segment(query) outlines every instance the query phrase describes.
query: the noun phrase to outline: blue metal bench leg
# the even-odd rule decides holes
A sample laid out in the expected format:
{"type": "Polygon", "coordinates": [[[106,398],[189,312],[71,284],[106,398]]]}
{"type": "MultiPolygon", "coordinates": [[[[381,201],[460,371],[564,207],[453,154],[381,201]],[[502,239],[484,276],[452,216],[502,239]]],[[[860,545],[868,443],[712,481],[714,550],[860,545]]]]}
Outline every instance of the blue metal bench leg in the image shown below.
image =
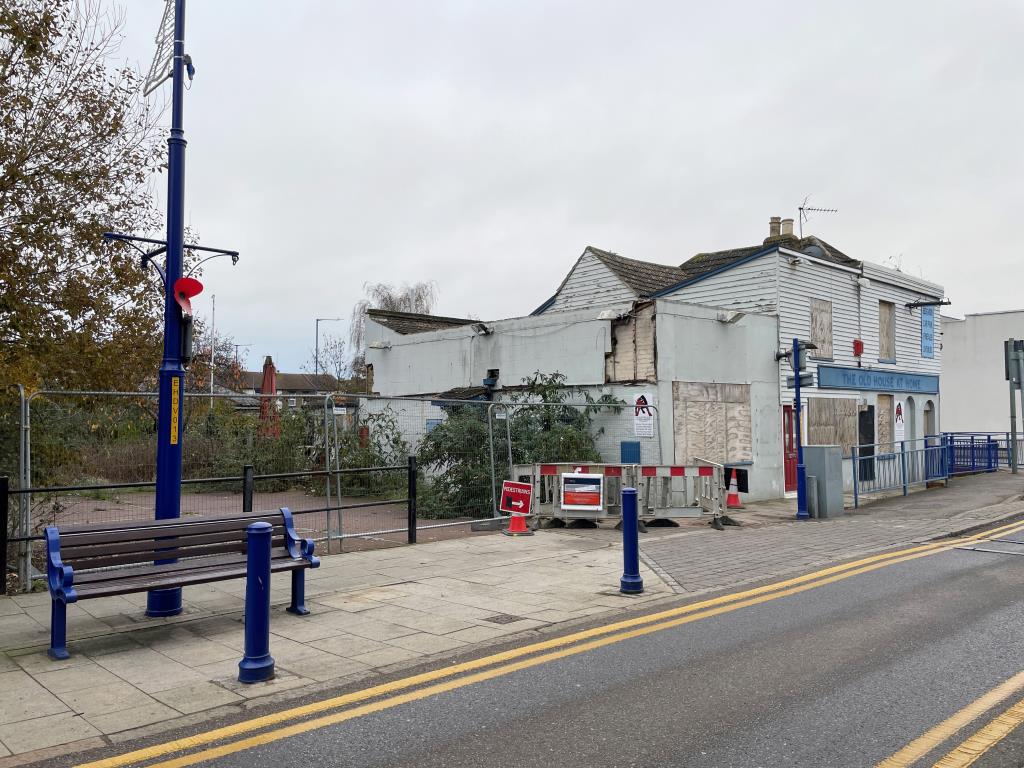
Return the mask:
{"type": "Polygon", "coordinates": [[[305,591],[304,570],[298,569],[291,571],[291,604],[286,610],[291,613],[298,615],[305,615],[309,614],[309,610],[305,607],[305,591]]]}
{"type": "Polygon", "coordinates": [[[58,600],[52,600],[51,607],[51,640],[48,655],[52,658],[58,660],[68,659],[70,655],[66,647],[66,604],[58,600]]]}

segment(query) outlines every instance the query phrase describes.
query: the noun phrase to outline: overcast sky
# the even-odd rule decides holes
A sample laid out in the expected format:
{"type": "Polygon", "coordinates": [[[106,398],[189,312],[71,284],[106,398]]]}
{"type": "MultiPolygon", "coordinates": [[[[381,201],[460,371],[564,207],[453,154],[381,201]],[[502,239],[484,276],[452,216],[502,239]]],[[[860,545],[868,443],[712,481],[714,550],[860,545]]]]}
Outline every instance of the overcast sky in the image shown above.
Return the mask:
{"type": "MultiPolygon", "coordinates": [[[[197,311],[208,315],[210,292],[217,296],[217,328],[247,344],[250,369],[271,353],[281,370],[295,371],[312,357],[315,317],[348,317],[366,282],[437,281],[438,313],[487,319],[525,315],[549,297],[587,244],[635,258],[677,265],[696,252],[760,243],[772,215],[795,217],[802,199],[840,212],[819,215],[804,227],[853,257],[885,263],[945,285],[953,314],[1024,307],[1020,226],[1024,211],[1024,6],[1018,0],[801,2],[454,2],[190,0],[185,43],[198,71],[185,103],[187,149],[187,219],[207,244],[239,249],[243,260],[208,264],[197,311]]],[[[160,0],[131,0],[121,55],[147,69],[163,5],[160,0]]],[[[345,333],[348,322],[321,324],[321,332],[345,333]]]]}

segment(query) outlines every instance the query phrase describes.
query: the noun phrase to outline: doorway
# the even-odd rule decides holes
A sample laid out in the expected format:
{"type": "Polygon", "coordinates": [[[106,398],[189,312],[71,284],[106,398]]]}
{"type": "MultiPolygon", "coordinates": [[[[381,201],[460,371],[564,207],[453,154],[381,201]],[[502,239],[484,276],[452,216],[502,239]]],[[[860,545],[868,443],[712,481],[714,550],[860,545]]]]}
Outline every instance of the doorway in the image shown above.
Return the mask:
{"type": "Polygon", "coordinates": [[[859,468],[858,477],[859,481],[871,481],[875,479],[875,462],[873,458],[875,454],[875,406],[870,405],[861,407],[858,416],[858,456],[863,460],[857,461],[859,468]]]}
{"type": "Polygon", "coordinates": [[[795,432],[795,423],[793,406],[784,404],[783,409],[784,486],[785,492],[795,492],[797,488],[797,452],[795,432]]]}

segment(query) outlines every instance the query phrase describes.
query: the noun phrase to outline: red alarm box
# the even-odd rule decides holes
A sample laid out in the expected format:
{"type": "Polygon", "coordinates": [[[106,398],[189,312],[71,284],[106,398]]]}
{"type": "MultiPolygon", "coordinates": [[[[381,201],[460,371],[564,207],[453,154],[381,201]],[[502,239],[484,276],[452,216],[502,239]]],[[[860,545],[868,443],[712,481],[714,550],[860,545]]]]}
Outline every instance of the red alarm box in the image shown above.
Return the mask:
{"type": "Polygon", "coordinates": [[[863,340],[859,339],[853,339],[853,353],[855,357],[861,357],[864,352],[864,344],[863,340]]]}

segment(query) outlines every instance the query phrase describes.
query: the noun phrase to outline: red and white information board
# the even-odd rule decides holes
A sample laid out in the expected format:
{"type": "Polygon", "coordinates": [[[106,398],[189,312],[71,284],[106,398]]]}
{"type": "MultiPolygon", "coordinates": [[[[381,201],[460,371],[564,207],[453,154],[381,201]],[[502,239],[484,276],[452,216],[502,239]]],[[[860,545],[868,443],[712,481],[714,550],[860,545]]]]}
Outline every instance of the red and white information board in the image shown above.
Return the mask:
{"type": "Polygon", "coordinates": [[[599,511],[603,509],[603,491],[604,475],[600,474],[578,473],[562,473],[561,478],[561,509],[566,510],[582,510],[599,511]]]}
{"type": "Polygon", "coordinates": [[[501,496],[499,510],[507,514],[519,514],[526,515],[531,513],[532,486],[530,483],[525,483],[505,480],[502,484],[501,496]]]}

